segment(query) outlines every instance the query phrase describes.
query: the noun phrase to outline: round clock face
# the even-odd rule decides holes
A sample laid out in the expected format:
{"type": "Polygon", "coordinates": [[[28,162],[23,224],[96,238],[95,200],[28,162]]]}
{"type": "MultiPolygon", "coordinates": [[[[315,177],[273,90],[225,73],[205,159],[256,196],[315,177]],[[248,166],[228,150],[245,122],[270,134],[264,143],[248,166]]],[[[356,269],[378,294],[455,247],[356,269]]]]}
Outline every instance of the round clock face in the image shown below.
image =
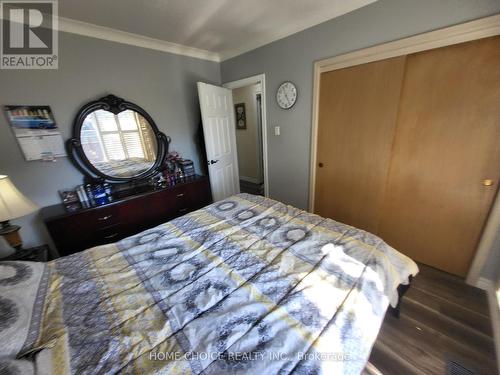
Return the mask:
{"type": "Polygon", "coordinates": [[[276,99],[279,106],[284,109],[290,109],[295,103],[297,99],[297,89],[295,85],[291,82],[284,82],[279,86],[276,99]]]}

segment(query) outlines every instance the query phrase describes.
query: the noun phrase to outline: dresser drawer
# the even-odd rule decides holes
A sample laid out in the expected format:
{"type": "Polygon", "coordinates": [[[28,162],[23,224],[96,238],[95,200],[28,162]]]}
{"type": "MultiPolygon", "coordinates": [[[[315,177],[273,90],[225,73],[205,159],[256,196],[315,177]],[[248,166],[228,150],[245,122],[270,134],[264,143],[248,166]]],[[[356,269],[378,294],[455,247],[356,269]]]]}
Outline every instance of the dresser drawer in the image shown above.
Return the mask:
{"type": "Polygon", "coordinates": [[[114,205],[109,207],[102,207],[93,211],[88,212],[85,216],[85,219],[88,220],[88,224],[96,228],[97,229],[111,225],[120,223],[119,211],[114,205]]]}
{"type": "Polygon", "coordinates": [[[60,254],[67,255],[84,250],[97,245],[116,241],[123,232],[120,221],[117,208],[109,206],[81,212],[67,217],[46,222],[47,227],[60,254]],[[120,228],[117,236],[109,237],[116,232],[118,228],[120,228]]]}
{"type": "Polygon", "coordinates": [[[212,198],[211,191],[207,180],[206,184],[199,183],[186,186],[187,198],[189,207],[194,210],[200,209],[200,208],[204,207],[212,202],[212,198]]]}
{"type": "Polygon", "coordinates": [[[211,197],[210,190],[207,183],[194,183],[192,184],[184,185],[177,188],[175,190],[176,210],[177,216],[180,216],[203,207],[211,203],[211,197]]]}
{"type": "Polygon", "coordinates": [[[101,228],[94,232],[91,237],[93,242],[97,244],[112,243],[117,241],[123,238],[127,234],[123,227],[119,224],[115,224],[105,227],[101,228]]]}
{"type": "Polygon", "coordinates": [[[175,212],[175,216],[181,216],[193,210],[190,204],[189,193],[188,189],[184,186],[181,186],[177,188],[172,192],[172,198],[175,203],[174,208],[175,212]]]}
{"type": "Polygon", "coordinates": [[[101,207],[86,211],[80,212],[65,218],[56,220],[67,230],[78,233],[82,232],[87,233],[95,231],[108,226],[120,223],[118,209],[112,206],[107,207],[101,207]]]}

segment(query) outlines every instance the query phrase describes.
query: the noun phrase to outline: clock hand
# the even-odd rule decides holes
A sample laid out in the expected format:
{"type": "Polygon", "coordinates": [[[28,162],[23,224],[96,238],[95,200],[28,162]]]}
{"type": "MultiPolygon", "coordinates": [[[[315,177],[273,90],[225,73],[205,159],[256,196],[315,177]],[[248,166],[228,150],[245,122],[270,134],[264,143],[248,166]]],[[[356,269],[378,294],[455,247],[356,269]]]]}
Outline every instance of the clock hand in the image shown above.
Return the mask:
{"type": "Polygon", "coordinates": [[[289,106],[291,102],[289,97],[286,91],[284,93],[287,100],[287,103],[289,106]]]}

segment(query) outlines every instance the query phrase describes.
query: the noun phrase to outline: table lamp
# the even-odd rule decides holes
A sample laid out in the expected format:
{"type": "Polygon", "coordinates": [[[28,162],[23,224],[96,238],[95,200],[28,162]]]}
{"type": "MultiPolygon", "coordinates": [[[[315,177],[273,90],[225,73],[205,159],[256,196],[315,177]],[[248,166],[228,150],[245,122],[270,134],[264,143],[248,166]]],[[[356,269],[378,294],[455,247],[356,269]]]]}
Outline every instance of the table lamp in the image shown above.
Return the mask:
{"type": "Polygon", "coordinates": [[[26,197],[16,188],[8,177],[4,175],[0,175],[0,235],[4,237],[11,246],[19,250],[22,246],[22,241],[19,232],[20,226],[16,225],[11,225],[9,221],[10,220],[27,215],[37,210],[38,208],[31,200],[26,197]]]}

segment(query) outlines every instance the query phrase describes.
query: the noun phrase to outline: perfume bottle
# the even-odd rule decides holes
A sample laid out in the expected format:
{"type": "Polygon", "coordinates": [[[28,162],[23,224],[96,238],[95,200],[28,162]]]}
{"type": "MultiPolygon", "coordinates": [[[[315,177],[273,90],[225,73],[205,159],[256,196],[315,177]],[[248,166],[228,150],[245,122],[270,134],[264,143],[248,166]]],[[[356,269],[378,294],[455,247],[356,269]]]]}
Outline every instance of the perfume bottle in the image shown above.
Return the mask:
{"type": "Polygon", "coordinates": [[[96,205],[100,206],[108,203],[108,199],[105,188],[102,184],[98,184],[93,186],[93,194],[94,200],[96,205]]]}
{"type": "Polygon", "coordinates": [[[95,199],[94,201],[93,189],[92,185],[89,183],[87,184],[85,184],[85,191],[88,198],[89,202],[91,206],[95,206],[96,204],[95,199]]]}
{"type": "Polygon", "coordinates": [[[111,184],[107,183],[104,183],[103,186],[104,187],[107,199],[107,203],[109,203],[113,201],[112,188],[111,184]]]}

